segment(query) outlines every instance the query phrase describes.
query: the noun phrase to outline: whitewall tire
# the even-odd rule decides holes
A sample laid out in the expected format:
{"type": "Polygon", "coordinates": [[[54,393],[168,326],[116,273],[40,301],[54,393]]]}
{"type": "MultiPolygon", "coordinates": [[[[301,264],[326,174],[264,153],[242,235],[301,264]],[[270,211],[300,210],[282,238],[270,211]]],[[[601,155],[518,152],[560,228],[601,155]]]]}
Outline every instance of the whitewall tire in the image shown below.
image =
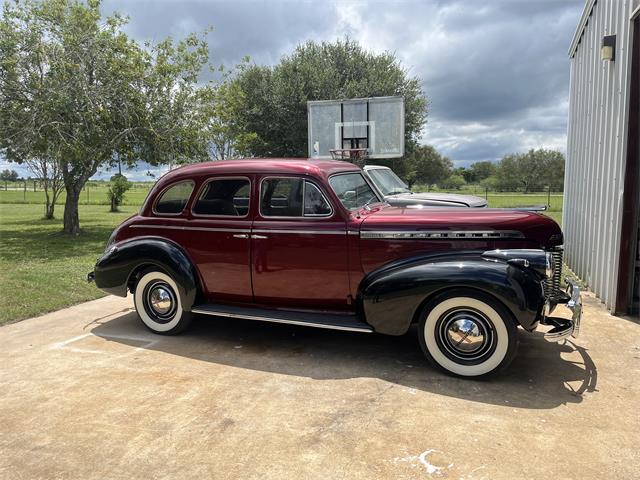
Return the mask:
{"type": "Polygon", "coordinates": [[[170,276],[162,272],[153,270],[146,270],[136,284],[134,295],[134,305],[140,318],[147,328],[156,333],[168,335],[179,333],[185,329],[190,322],[190,315],[183,310],[177,284],[170,276]]]}
{"type": "Polygon", "coordinates": [[[504,306],[491,296],[471,290],[457,289],[440,295],[431,301],[422,311],[419,326],[419,340],[424,353],[432,363],[449,373],[465,377],[480,377],[495,373],[506,368],[514,358],[517,350],[517,328],[511,314],[504,306]]]}

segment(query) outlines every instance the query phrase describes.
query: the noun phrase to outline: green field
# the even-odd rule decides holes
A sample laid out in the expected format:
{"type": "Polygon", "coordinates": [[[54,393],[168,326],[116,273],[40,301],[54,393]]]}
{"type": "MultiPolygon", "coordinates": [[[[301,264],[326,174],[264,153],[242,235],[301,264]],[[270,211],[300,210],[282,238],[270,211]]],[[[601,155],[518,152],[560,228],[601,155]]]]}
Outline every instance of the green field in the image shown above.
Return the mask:
{"type": "MultiPolygon", "coordinates": [[[[22,185],[10,184],[8,190],[0,189],[0,204],[37,204],[44,205],[45,197],[44,193],[42,189],[37,189],[35,192],[32,184],[28,183],[26,191],[22,185]]],[[[83,189],[80,199],[80,204],[87,205],[107,205],[110,203],[107,196],[108,184],[101,182],[83,189]]],[[[134,187],[127,191],[122,205],[140,206],[143,202],[153,184],[148,182],[144,183],[134,183],[134,187]]],[[[64,206],[66,194],[63,190],[56,205],[64,206]]]]}
{"type": "MultiPolygon", "coordinates": [[[[42,206],[34,204],[0,204],[0,324],[31,317],[105,295],[85,280],[86,275],[92,268],[97,258],[103,251],[105,243],[114,227],[138,209],[132,206],[125,206],[120,213],[109,213],[107,206],[80,206],[80,215],[83,232],[80,237],[74,238],[61,234],[62,220],[42,220],[42,206]]],[[[63,211],[63,206],[58,210],[57,217],[61,219],[63,211]]]]}
{"type": "MultiPolygon", "coordinates": [[[[101,196],[99,187],[95,187],[96,195],[89,188],[89,204],[80,204],[80,221],[83,232],[79,237],[74,238],[61,234],[64,202],[60,202],[56,211],[56,220],[43,220],[42,192],[27,192],[27,200],[9,202],[16,195],[24,195],[23,191],[0,191],[0,324],[24,319],[105,295],[93,285],[85,282],[85,275],[92,269],[96,259],[102,253],[105,244],[112,231],[122,220],[136,212],[146,195],[149,186],[130,191],[121,212],[109,213],[105,194],[101,196]]],[[[504,207],[527,206],[546,203],[547,195],[499,194],[488,194],[489,207],[504,207]]],[[[551,197],[551,209],[546,213],[560,223],[562,214],[562,196],[555,195],[551,197]]]]}

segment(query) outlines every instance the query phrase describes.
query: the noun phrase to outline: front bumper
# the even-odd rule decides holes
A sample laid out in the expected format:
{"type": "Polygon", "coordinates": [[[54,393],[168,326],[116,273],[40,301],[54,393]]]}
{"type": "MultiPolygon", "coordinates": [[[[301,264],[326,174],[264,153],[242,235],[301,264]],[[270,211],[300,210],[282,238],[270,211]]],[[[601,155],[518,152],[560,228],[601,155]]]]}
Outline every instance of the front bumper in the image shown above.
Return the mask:
{"type": "Polygon", "coordinates": [[[94,271],[92,271],[88,273],[86,277],[86,281],[89,283],[93,283],[95,280],[95,275],[94,271]]]}
{"type": "Polygon", "coordinates": [[[554,304],[547,302],[545,305],[542,324],[554,327],[543,335],[545,339],[552,342],[558,342],[570,336],[577,338],[579,334],[582,312],[581,289],[575,282],[566,279],[567,287],[566,292],[561,292],[562,294],[555,297],[554,304]],[[551,316],[550,314],[556,306],[565,306],[568,312],[560,312],[565,314],[561,316],[551,316]]]}

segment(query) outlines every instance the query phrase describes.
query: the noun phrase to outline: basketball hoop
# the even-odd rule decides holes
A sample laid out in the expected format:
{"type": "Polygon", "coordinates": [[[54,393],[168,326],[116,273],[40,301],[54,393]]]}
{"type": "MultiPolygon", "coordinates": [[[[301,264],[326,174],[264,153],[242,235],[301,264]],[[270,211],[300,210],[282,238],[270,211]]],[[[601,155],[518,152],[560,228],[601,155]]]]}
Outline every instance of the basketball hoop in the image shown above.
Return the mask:
{"type": "Polygon", "coordinates": [[[367,158],[368,150],[367,148],[352,148],[350,149],[330,149],[329,151],[331,155],[334,160],[338,160],[349,161],[353,163],[358,165],[362,163],[363,164],[365,159],[367,158]]]}

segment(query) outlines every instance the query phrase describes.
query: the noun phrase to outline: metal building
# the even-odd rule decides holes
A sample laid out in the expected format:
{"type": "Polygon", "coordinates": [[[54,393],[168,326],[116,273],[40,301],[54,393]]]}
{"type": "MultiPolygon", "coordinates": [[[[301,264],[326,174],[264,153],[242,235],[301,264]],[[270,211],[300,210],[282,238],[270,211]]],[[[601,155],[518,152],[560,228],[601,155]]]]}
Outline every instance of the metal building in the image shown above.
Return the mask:
{"type": "Polygon", "coordinates": [[[569,266],[614,313],[638,313],[638,301],[640,261],[638,226],[640,195],[640,128],[638,119],[640,110],[640,0],[587,0],[569,50],[571,70],[568,138],[563,225],[565,236],[565,259],[569,266]]]}

